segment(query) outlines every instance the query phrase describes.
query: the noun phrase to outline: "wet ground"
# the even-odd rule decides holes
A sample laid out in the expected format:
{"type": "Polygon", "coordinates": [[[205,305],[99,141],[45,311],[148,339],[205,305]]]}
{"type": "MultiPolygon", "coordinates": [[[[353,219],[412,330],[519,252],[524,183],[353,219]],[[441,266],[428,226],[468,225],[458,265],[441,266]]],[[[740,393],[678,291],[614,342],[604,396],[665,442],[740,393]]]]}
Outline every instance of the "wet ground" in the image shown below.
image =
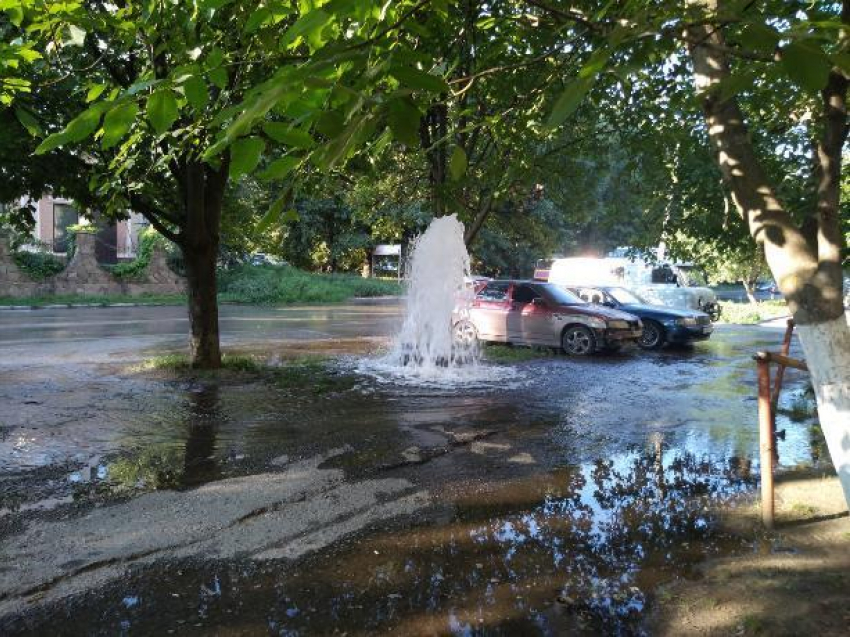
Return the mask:
{"type": "MultiPolygon", "coordinates": [[[[176,307],[0,312],[0,455],[0,534],[0,632],[41,634],[136,633],[306,634],[399,632],[403,634],[558,634],[566,631],[640,633],[658,583],[689,575],[706,556],[761,550],[761,544],[722,531],[721,518],[755,491],[758,468],[753,351],[778,347],[783,328],[720,326],[711,340],[689,349],[577,359],[550,356],[516,363],[496,380],[456,388],[414,385],[364,370],[400,321],[397,303],[387,302],[275,310],[224,307],[223,343],[271,362],[274,369],[187,377],[139,370],[139,359],[180,345],[186,325],[176,307]],[[303,361],[300,355],[317,352],[325,358],[303,361]]],[[[779,460],[783,467],[821,463],[822,447],[805,407],[802,378],[789,369],[780,418],[779,460]]]]}

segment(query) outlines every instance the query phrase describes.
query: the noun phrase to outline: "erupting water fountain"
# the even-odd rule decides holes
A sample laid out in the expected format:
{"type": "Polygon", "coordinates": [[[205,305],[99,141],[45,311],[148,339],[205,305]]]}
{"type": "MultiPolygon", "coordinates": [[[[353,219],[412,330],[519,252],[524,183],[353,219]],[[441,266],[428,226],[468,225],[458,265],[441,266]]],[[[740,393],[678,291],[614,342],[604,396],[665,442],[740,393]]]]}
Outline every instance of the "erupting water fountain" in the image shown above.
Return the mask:
{"type": "Polygon", "coordinates": [[[425,232],[415,241],[407,267],[408,287],[407,314],[391,355],[399,365],[416,367],[426,370],[476,364],[478,359],[477,343],[471,340],[459,340],[454,337],[453,323],[462,319],[471,302],[472,292],[466,288],[466,280],[469,275],[469,258],[463,238],[464,228],[454,215],[434,219],[425,232]]]}
{"type": "Polygon", "coordinates": [[[467,331],[454,329],[456,325],[470,324],[465,320],[475,293],[468,283],[470,260],[464,242],[464,225],[453,215],[435,218],[424,233],[414,242],[406,270],[408,283],[405,320],[390,352],[381,358],[361,362],[359,370],[384,380],[422,384],[450,385],[486,383],[515,376],[515,371],[509,368],[479,364],[479,349],[477,340],[467,331]]]}

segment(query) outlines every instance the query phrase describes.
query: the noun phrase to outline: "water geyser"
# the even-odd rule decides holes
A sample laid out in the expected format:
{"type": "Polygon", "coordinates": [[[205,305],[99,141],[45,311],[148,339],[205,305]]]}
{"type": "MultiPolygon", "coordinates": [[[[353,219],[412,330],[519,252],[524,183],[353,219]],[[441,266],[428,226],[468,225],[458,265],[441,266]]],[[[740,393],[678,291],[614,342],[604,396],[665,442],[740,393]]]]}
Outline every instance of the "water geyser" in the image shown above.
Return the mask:
{"type": "Polygon", "coordinates": [[[390,355],[397,365],[418,367],[426,371],[430,369],[474,365],[478,359],[477,341],[455,338],[453,325],[466,317],[473,293],[466,283],[470,268],[468,255],[464,241],[464,227],[454,214],[434,219],[424,233],[415,240],[409,258],[406,271],[408,283],[406,316],[393,350],[390,355]]]}

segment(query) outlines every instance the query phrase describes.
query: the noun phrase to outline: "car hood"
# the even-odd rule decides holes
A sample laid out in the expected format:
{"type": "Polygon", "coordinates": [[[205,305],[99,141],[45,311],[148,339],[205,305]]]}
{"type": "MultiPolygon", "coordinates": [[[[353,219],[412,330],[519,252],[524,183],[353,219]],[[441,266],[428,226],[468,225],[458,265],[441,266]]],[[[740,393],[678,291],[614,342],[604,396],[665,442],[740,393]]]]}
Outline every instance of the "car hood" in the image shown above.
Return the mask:
{"type": "Polygon", "coordinates": [[[654,314],[659,316],[663,316],[671,318],[695,318],[705,316],[705,313],[697,311],[679,308],[675,308],[666,306],[643,304],[625,304],[620,306],[623,311],[644,314],[654,314]]]}
{"type": "Polygon", "coordinates": [[[609,319],[623,320],[632,321],[638,319],[634,315],[621,310],[609,308],[605,306],[594,304],[583,304],[581,305],[561,305],[555,306],[570,312],[595,316],[600,316],[609,319]]]}

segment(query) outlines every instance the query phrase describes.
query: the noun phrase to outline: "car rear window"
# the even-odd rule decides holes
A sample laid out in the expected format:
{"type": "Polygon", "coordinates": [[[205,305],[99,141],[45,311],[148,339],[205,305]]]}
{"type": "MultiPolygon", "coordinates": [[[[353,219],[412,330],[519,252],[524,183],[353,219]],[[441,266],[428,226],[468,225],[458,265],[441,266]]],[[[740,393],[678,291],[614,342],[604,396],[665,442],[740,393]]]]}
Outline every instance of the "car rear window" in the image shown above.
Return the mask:
{"type": "Polygon", "coordinates": [[[478,293],[477,298],[481,300],[492,301],[502,301],[507,299],[509,284],[507,283],[489,283],[478,293]]]}

